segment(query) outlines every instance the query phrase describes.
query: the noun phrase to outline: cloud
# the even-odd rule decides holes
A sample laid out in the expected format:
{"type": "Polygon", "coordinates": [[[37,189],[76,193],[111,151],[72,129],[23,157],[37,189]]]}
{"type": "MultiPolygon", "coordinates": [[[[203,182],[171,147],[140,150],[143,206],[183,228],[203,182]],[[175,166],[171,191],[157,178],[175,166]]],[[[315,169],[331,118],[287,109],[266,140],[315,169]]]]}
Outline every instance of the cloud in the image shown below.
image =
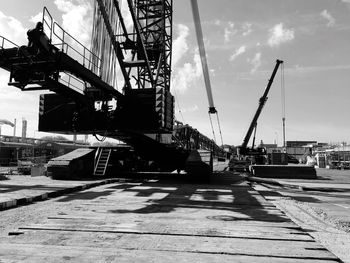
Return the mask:
{"type": "Polygon", "coordinates": [[[259,52],[257,53],[256,53],[253,59],[248,59],[248,62],[254,67],[251,69],[251,73],[254,73],[261,65],[261,53],[259,52]]]}
{"type": "Polygon", "coordinates": [[[238,56],[244,53],[245,53],[246,49],[246,47],[244,46],[240,46],[242,47],[237,48],[235,52],[230,56],[229,60],[231,61],[235,60],[238,56]]]}
{"type": "Polygon", "coordinates": [[[350,5],[350,0],[340,0],[345,3],[349,3],[350,5]]]}
{"type": "Polygon", "coordinates": [[[32,17],[28,20],[31,22],[35,24],[38,22],[42,21],[43,15],[43,14],[42,12],[39,13],[37,15],[33,16],[30,16],[32,17]]]}
{"type": "Polygon", "coordinates": [[[182,113],[194,112],[199,110],[198,104],[197,106],[196,104],[191,107],[182,109],[181,110],[182,113]]]}
{"type": "Polygon", "coordinates": [[[172,53],[173,51],[172,59],[172,63],[174,67],[188,50],[188,47],[187,38],[189,34],[189,29],[186,25],[180,24],[178,24],[176,29],[178,33],[178,37],[174,40],[173,44],[172,53]]]}
{"type": "Polygon", "coordinates": [[[184,93],[189,87],[191,83],[192,83],[202,75],[202,71],[200,57],[197,49],[194,55],[193,60],[194,61],[184,63],[182,67],[175,68],[173,72],[175,72],[172,79],[172,88],[175,89],[181,93],[184,93]]]}
{"type": "Polygon", "coordinates": [[[283,23],[279,23],[269,30],[269,34],[268,45],[271,47],[279,46],[281,44],[290,41],[294,39],[294,30],[292,29],[285,29],[283,23]]]}
{"type": "Polygon", "coordinates": [[[173,69],[172,82],[172,88],[181,93],[184,93],[193,82],[201,76],[202,72],[200,57],[197,48],[195,51],[193,56],[192,61],[181,64],[180,65],[180,61],[185,58],[189,59],[187,55],[189,48],[188,41],[187,39],[189,35],[189,29],[186,25],[178,24],[176,28],[178,36],[173,43],[173,54],[172,65],[173,69]]]}
{"type": "Polygon", "coordinates": [[[214,23],[216,26],[220,26],[221,25],[221,21],[217,19],[217,20],[214,21],[214,23]]]}
{"type": "MultiPolygon", "coordinates": [[[[10,73],[4,70],[0,69],[0,107],[1,117],[12,121],[15,117],[19,120],[23,117],[28,117],[30,123],[34,123],[31,113],[34,109],[36,112],[37,117],[37,107],[33,108],[33,105],[38,105],[37,98],[37,94],[32,92],[28,93],[23,92],[11,86],[8,86],[9,78],[10,73]]],[[[23,45],[27,44],[27,35],[26,33],[29,28],[25,28],[21,22],[15,18],[10,16],[6,15],[0,11],[0,34],[4,37],[18,45],[23,45]]],[[[4,125],[2,132],[4,134],[13,135],[12,127],[11,130],[4,125]]],[[[14,45],[6,42],[4,44],[4,48],[10,48],[14,45]]]]}
{"type": "Polygon", "coordinates": [[[55,0],[54,2],[57,7],[59,11],[63,12],[62,17],[62,27],[70,34],[76,38],[80,42],[87,47],[90,46],[90,42],[92,29],[92,7],[89,1],[83,0],[55,0]]]}
{"type": "Polygon", "coordinates": [[[335,25],[335,18],[326,10],[324,10],[319,14],[328,21],[327,26],[327,27],[331,27],[335,25]]]}
{"type": "Polygon", "coordinates": [[[301,74],[306,74],[324,72],[335,71],[339,71],[350,70],[350,64],[341,64],[339,65],[313,66],[309,67],[305,66],[296,65],[285,70],[286,73],[289,74],[295,74],[299,76],[301,74]]]}
{"type": "Polygon", "coordinates": [[[244,23],[242,27],[243,31],[242,35],[244,36],[248,36],[252,31],[252,24],[250,23],[244,23]]]}
{"type": "Polygon", "coordinates": [[[233,22],[229,21],[227,27],[225,27],[224,32],[224,39],[225,43],[229,42],[232,36],[236,34],[237,32],[237,30],[235,30],[235,24],[233,22]]]}
{"type": "Polygon", "coordinates": [[[127,30],[131,30],[133,26],[133,23],[132,19],[128,5],[127,0],[122,0],[120,3],[121,12],[123,17],[124,22],[127,29],[127,30]]]}
{"type": "Polygon", "coordinates": [[[22,45],[27,43],[27,37],[26,33],[28,29],[24,28],[21,22],[18,20],[10,16],[6,16],[5,14],[0,11],[0,32],[1,36],[5,37],[15,43],[19,45],[22,45]]]}

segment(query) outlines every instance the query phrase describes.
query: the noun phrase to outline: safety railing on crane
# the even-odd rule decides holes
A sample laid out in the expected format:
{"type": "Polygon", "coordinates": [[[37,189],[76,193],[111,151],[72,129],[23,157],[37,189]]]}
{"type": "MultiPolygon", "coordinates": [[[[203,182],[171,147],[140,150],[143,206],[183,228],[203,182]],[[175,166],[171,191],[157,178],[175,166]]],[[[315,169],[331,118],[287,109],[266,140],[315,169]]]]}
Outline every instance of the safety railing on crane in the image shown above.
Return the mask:
{"type": "Polygon", "coordinates": [[[83,94],[85,89],[85,83],[81,80],[78,78],[77,78],[70,74],[66,73],[60,73],[60,75],[59,82],[72,89],[78,92],[79,93],[83,94]]]}
{"type": "MultiPolygon", "coordinates": [[[[58,23],[54,21],[51,15],[46,7],[44,7],[43,12],[43,18],[42,22],[44,27],[44,32],[49,38],[51,44],[56,47],[62,52],[74,59],[83,66],[99,76],[101,73],[101,68],[102,62],[100,58],[94,54],[86,47],[80,42],[62,28],[58,23]]],[[[81,80],[70,74],[61,71],[59,82],[78,92],[82,94],[85,88],[85,83],[81,80]]]]}
{"type": "Polygon", "coordinates": [[[49,36],[51,44],[57,47],[64,53],[68,55],[79,62],[79,63],[99,76],[101,72],[101,68],[102,62],[100,58],[93,53],[86,47],[80,42],[62,28],[58,23],[54,21],[51,15],[46,7],[44,7],[43,14],[43,21],[44,29],[45,33],[49,36]]]}
{"type": "Polygon", "coordinates": [[[0,36],[0,49],[10,48],[12,47],[16,47],[18,48],[19,46],[13,42],[2,36],[0,36]]]}

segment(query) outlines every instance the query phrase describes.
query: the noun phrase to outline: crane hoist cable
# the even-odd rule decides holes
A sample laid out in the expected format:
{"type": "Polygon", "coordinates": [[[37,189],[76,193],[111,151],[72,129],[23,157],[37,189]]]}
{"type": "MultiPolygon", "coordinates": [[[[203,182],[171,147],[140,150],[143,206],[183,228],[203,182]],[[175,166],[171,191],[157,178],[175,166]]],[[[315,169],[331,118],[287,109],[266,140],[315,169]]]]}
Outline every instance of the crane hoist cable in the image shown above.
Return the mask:
{"type": "Polygon", "coordinates": [[[201,62],[204,80],[209,104],[209,117],[214,137],[214,141],[216,141],[215,138],[215,134],[213,126],[211,117],[210,115],[212,114],[216,114],[217,118],[218,125],[220,133],[222,146],[223,145],[223,141],[222,136],[218,113],[214,105],[213,97],[209,75],[208,66],[207,62],[205,49],[204,44],[200,18],[199,14],[199,10],[197,0],[191,0],[191,5],[195,28],[197,39],[199,51],[201,62]]]}
{"type": "Polygon", "coordinates": [[[209,111],[208,115],[209,115],[210,123],[213,135],[214,142],[216,143],[216,138],[213,125],[211,116],[210,113],[211,114],[209,111]]]}
{"type": "Polygon", "coordinates": [[[181,107],[179,102],[178,97],[176,90],[177,89],[174,89],[174,93],[175,99],[179,112],[179,113],[181,117],[183,122],[185,123],[185,120],[182,113],[181,107]]]}

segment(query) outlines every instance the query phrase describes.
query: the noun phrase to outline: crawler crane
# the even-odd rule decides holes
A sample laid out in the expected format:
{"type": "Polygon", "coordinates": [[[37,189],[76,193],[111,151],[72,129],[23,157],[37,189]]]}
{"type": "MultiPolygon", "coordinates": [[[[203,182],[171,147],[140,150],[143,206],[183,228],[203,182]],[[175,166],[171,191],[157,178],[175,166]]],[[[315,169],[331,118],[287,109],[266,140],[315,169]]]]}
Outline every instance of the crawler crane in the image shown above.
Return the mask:
{"type": "Polygon", "coordinates": [[[96,0],[94,4],[94,19],[91,50],[88,49],[59,25],[52,17],[45,7],[43,11],[43,19],[36,28],[28,32],[29,45],[19,46],[4,37],[0,37],[0,67],[10,72],[10,80],[8,84],[24,91],[37,90],[48,90],[54,92],[40,95],[39,116],[39,131],[69,134],[93,134],[97,136],[115,138],[132,146],[138,154],[148,160],[155,160],[162,171],[184,170],[192,174],[199,167],[207,167],[206,171],[212,171],[212,156],[223,151],[214,142],[188,125],[174,126],[174,98],[170,91],[171,60],[172,50],[172,20],[173,4],[172,0],[96,0]],[[133,26],[128,27],[121,11],[121,4],[127,4],[128,14],[133,26]],[[188,167],[188,158],[194,152],[200,157],[188,167]],[[202,158],[202,150],[210,157],[202,158]]]}

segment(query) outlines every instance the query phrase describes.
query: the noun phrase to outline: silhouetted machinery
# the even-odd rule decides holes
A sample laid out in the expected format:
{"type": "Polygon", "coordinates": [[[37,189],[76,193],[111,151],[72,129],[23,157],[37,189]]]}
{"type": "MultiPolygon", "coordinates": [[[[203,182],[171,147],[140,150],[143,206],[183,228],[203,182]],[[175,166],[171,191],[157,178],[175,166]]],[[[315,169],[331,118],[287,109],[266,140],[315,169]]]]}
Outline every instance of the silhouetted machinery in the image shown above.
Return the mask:
{"type": "Polygon", "coordinates": [[[43,13],[43,21],[33,29],[28,31],[28,46],[18,46],[5,38],[0,37],[0,67],[10,72],[10,80],[8,84],[25,91],[36,90],[48,90],[54,92],[40,95],[39,116],[39,131],[69,134],[91,134],[119,139],[130,145],[143,157],[157,161],[162,170],[189,169],[207,165],[211,170],[212,155],[207,163],[202,161],[200,148],[214,154],[222,150],[209,139],[187,125],[177,125],[174,132],[174,98],[170,91],[172,32],[172,0],[127,0],[129,13],[128,17],[132,22],[132,26],[127,25],[121,11],[123,1],[109,0],[96,0],[94,8],[94,18],[91,51],[64,30],[55,22],[45,7],[43,13]],[[194,150],[197,157],[189,158],[194,150]]]}

